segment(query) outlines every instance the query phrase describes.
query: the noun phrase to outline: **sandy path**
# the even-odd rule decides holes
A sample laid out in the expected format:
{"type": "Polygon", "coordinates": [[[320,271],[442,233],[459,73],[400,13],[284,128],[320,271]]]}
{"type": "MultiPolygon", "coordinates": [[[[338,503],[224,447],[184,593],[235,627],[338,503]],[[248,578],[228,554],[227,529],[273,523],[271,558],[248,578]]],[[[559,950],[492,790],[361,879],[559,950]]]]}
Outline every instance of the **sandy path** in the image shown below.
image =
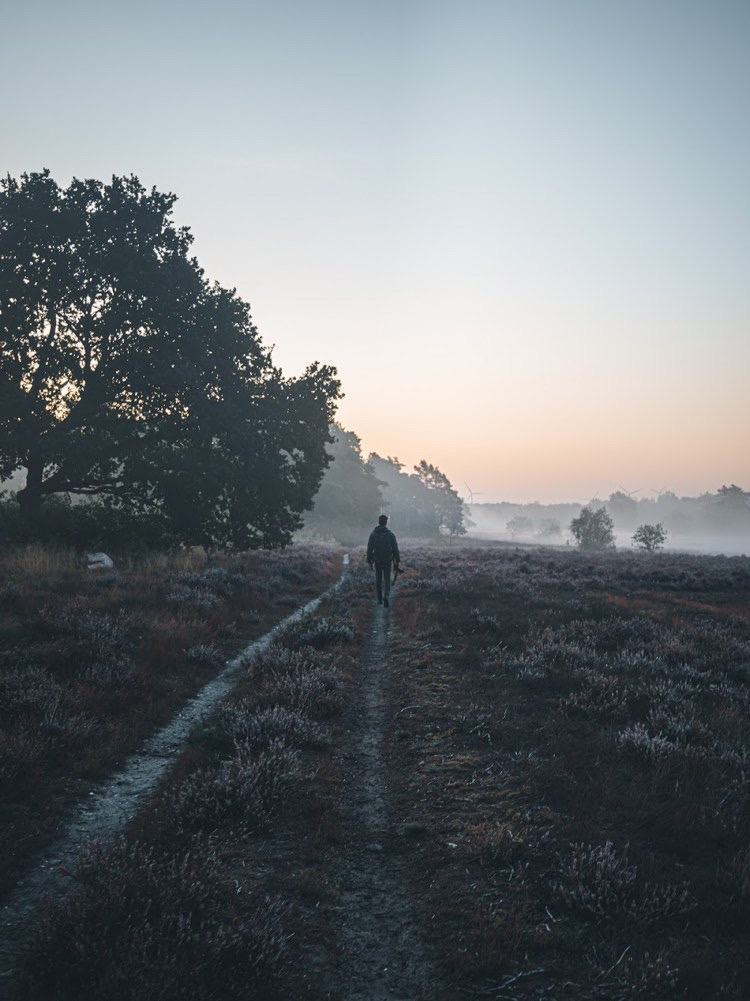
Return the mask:
{"type": "Polygon", "coordinates": [[[0,910],[0,1001],[8,996],[15,958],[25,939],[30,924],[42,899],[63,894],[73,882],[78,857],[82,849],[93,840],[103,844],[116,838],[153,792],[161,778],[183,748],[190,732],[198,722],[212,712],[231,691],[241,675],[247,659],[265,650],[279,633],[291,623],[315,610],[321,602],[335,593],[347,577],[348,559],[346,555],[342,575],[331,588],[290,615],[262,637],[251,643],[189,701],[174,719],[145,742],[139,751],[128,758],[123,768],[102,783],[87,799],[69,823],[62,836],[20,881],[5,899],[0,910]]]}
{"type": "Polygon", "coordinates": [[[348,1001],[434,1001],[441,996],[434,959],[420,920],[421,915],[408,889],[409,855],[390,849],[401,817],[394,817],[390,801],[389,760],[386,735],[393,712],[388,703],[389,680],[388,657],[389,612],[379,607],[374,615],[364,654],[352,686],[355,694],[344,721],[347,733],[340,760],[341,794],[345,834],[332,864],[333,878],[339,889],[336,907],[339,934],[334,969],[323,973],[323,995],[348,1001]]]}

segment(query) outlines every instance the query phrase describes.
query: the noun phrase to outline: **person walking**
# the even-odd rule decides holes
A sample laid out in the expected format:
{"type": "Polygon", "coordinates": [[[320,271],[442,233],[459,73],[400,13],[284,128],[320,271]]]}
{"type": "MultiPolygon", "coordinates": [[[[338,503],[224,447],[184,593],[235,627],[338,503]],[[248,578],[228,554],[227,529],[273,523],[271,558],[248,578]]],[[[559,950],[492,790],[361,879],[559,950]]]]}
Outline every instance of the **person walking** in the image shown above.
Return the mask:
{"type": "Polygon", "coordinates": [[[396,536],[387,528],[388,516],[380,515],[378,524],[369,536],[367,548],[367,561],[370,568],[375,567],[376,575],[376,587],[378,602],[389,608],[389,598],[391,583],[391,566],[393,562],[398,569],[400,557],[396,536]]]}

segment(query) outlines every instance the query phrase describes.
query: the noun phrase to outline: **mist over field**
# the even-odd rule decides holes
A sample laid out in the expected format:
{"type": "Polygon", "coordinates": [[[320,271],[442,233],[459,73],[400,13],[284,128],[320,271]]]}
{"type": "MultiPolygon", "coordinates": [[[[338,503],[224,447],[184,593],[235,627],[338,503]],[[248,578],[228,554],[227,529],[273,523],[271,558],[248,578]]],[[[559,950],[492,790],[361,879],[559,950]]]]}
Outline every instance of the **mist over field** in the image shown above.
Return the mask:
{"type": "MultiPolygon", "coordinates": [[[[707,494],[692,498],[678,498],[673,494],[662,494],[659,498],[631,503],[622,495],[609,502],[594,501],[589,504],[605,507],[613,518],[615,541],[618,548],[631,548],[633,531],[640,525],[662,523],[668,533],[663,549],[707,554],[750,555],[750,506],[743,498],[731,512],[722,510],[720,494],[707,494]]],[[[574,544],[569,529],[570,521],[578,515],[584,505],[580,503],[545,504],[535,503],[520,504],[509,503],[467,504],[469,523],[468,536],[483,539],[566,546],[574,544]],[[518,518],[517,527],[510,523],[518,518]]]]}

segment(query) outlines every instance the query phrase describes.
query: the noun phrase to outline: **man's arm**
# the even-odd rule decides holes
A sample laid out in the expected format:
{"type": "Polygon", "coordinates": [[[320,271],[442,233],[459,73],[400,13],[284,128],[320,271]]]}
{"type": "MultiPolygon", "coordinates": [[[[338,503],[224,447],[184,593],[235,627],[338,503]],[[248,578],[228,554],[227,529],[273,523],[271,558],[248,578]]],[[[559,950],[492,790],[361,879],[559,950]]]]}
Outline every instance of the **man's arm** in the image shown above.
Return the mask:
{"type": "Polygon", "coordinates": [[[367,554],[366,556],[367,562],[371,564],[374,560],[374,533],[371,533],[368,540],[367,550],[367,554]]]}

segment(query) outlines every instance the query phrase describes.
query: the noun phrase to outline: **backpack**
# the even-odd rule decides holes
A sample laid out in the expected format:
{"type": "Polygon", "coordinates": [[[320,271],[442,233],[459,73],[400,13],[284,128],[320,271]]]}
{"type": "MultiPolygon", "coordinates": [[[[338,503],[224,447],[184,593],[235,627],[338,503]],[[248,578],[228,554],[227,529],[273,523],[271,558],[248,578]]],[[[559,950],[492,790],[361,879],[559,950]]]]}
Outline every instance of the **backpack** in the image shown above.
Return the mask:
{"type": "Polygon", "coordinates": [[[373,551],[375,562],[380,563],[387,563],[392,561],[393,557],[391,542],[391,535],[390,530],[386,529],[382,531],[375,530],[374,534],[373,551]]]}

